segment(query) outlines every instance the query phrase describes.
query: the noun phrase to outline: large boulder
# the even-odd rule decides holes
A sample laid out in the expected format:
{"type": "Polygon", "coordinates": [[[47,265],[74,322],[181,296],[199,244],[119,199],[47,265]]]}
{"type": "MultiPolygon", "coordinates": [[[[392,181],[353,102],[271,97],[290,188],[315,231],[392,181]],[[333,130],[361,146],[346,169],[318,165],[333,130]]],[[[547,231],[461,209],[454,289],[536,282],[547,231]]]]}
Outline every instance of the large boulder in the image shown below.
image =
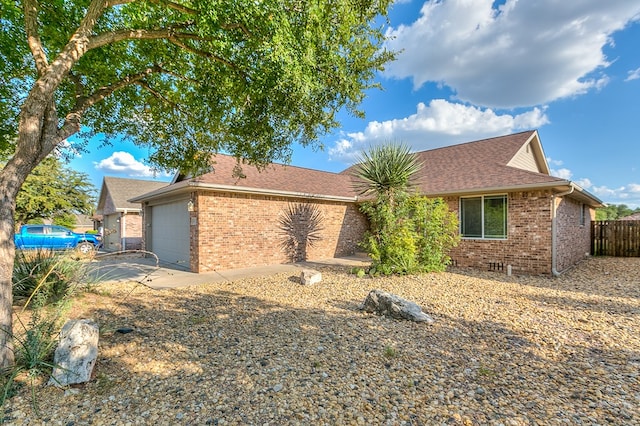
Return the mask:
{"type": "Polygon", "coordinates": [[[402,298],[396,295],[380,290],[372,290],[367,296],[361,307],[363,311],[375,313],[397,319],[411,320],[417,322],[425,322],[430,324],[434,322],[433,318],[423,312],[420,306],[413,302],[402,298]]]}
{"type": "Polygon", "coordinates": [[[54,369],[49,383],[61,387],[73,384],[88,382],[90,378],[97,359],[98,351],[99,329],[97,324],[93,321],[89,319],[80,319],[67,321],[61,331],[58,345],[55,351],[54,358],[54,369]]]}

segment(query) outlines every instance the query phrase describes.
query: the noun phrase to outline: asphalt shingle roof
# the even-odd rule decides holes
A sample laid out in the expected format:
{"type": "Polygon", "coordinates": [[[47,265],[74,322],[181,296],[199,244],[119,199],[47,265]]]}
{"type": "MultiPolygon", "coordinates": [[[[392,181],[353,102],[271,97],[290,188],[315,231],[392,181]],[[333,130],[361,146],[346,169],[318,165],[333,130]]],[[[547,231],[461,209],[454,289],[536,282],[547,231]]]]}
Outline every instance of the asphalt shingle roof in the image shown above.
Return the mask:
{"type": "Polygon", "coordinates": [[[354,197],[355,194],[351,186],[351,177],[347,175],[310,169],[288,165],[276,164],[270,164],[264,170],[259,170],[254,166],[245,164],[240,166],[244,177],[240,178],[233,175],[237,162],[235,157],[219,154],[214,157],[214,171],[197,177],[194,181],[210,184],[254,188],[303,194],[345,197],[354,197]]]}
{"type": "MultiPolygon", "coordinates": [[[[497,137],[440,148],[416,153],[423,166],[416,181],[422,193],[433,196],[493,189],[507,190],[519,188],[561,185],[566,185],[568,181],[550,175],[508,165],[520,150],[537,134],[534,130],[515,134],[497,137]]],[[[353,166],[340,173],[333,173],[288,165],[272,164],[261,170],[249,165],[241,165],[243,177],[238,177],[236,171],[237,161],[235,157],[219,154],[214,157],[213,171],[187,180],[195,183],[215,186],[244,188],[301,194],[344,197],[353,197],[357,195],[352,186],[353,178],[351,174],[353,166]]],[[[543,150],[538,144],[536,149],[543,150]]],[[[539,155],[544,158],[542,151],[539,155]]]]}
{"type": "Polygon", "coordinates": [[[529,140],[534,132],[530,131],[521,133],[450,146],[442,148],[418,152],[417,155],[423,166],[417,181],[422,192],[426,194],[441,194],[461,191],[494,188],[504,188],[530,185],[562,183],[566,180],[545,174],[525,170],[507,165],[525,143],[529,140]]]}
{"type": "Polygon", "coordinates": [[[104,177],[99,203],[99,209],[105,207],[102,205],[104,202],[103,197],[110,196],[114,204],[116,209],[141,209],[140,203],[131,203],[129,199],[155,190],[168,185],[168,182],[151,181],[145,180],[111,177],[104,177]]]}

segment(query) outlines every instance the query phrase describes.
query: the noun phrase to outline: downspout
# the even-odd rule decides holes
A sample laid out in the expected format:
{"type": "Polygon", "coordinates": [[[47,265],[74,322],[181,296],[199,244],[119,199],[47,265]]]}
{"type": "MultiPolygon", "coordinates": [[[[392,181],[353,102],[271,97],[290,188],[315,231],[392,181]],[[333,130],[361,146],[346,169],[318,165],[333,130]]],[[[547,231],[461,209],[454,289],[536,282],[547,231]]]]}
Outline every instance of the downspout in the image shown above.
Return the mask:
{"type": "Polygon", "coordinates": [[[125,247],[126,241],[126,217],[127,211],[125,208],[122,214],[121,212],[121,221],[120,225],[121,229],[121,249],[122,251],[126,250],[126,245],[125,247]]]}
{"type": "Polygon", "coordinates": [[[556,234],[557,230],[557,220],[556,201],[556,197],[563,197],[570,194],[574,192],[575,187],[572,185],[568,191],[561,193],[552,195],[552,272],[553,276],[558,277],[562,274],[557,271],[557,238],[556,234]]]}

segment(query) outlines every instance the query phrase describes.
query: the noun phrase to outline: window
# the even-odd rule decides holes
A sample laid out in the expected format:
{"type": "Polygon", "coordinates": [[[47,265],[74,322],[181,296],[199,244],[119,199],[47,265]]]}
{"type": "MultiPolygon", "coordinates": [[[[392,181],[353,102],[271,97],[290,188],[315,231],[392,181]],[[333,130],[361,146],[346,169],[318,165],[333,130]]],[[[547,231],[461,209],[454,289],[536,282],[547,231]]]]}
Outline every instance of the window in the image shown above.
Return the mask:
{"type": "Polygon", "coordinates": [[[586,206],[585,204],[581,204],[580,215],[580,225],[583,226],[585,225],[586,221],[586,206]]]}
{"type": "Polygon", "coordinates": [[[461,235],[466,238],[474,238],[503,239],[507,237],[507,199],[506,195],[499,195],[497,196],[486,196],[465,198],[461,198],[460,203],[460,217],[461,235]]]}

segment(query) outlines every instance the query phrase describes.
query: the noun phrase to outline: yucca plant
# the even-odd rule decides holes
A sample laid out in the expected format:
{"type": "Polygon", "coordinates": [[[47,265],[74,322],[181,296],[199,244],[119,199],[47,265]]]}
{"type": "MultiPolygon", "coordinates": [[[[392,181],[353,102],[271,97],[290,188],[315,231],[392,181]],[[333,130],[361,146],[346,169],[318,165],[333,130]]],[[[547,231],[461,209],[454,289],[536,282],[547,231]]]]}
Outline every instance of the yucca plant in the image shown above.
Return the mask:
{"type": "Polygon", "coordinates": [[[417,157],[406,144],[385,144],[378,146],[373,146],[367,151],[361,153],[353,169],[354,181],[354,189],[361,195],[367,197],[371,196],[388,200],[391,206],[394,207],[397,194],[407,193],[414,184],[413,179],[422,166],[417,157]]]}

